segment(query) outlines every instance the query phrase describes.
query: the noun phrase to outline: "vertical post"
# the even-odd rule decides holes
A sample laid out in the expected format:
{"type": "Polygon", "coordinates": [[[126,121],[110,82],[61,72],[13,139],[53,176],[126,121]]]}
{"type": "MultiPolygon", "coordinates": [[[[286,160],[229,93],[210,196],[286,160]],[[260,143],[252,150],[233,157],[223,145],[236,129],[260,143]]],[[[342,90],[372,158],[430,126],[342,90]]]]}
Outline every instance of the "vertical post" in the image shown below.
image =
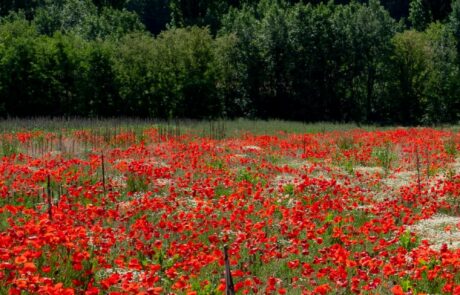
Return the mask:
{"type": "Polygon", "coordinates": [[[104,156],[105,155],[101,154],[101,160],[102,176],[102,180],[104,195],[106,195],[106,190],[105,173],[105,165],[104,156]]]}
{"type": "Polygon", "coordinates": [[[228,256],[228,250],[227,246],[224,246],[224,255],[225,267],[225,271],[226,291],[226,295],[235,295],[235,291],[232,277],[231,273],[229,257],[228,256]]]}
{"type": "Polygon", "coordinates": [[[420,198],[421,196],[421,167],[419,151],[418,145],[416,145],[416,160],[417,176],[418,192],[420,198]]]}
{"type": "Polygon", "coordinates": [[[48,174],[47,177],[47,193],[48,207],[48,211],[49,219],[51,222],[53,218],[52,213],[52,204],[51,187],[50,174],[48,174]]]}
{"type": "Polygon", "coordinates": [[[59,206],[60,199],[63,193],[62,183],[59,184],[59,189],[57,199],[57,206],[59,206]]]}
{"type": "Polygon", "coordinates": [[[306,141],[305,134],[302,139],[303,143],[303,155],[307,154],[306,153],[306,141]]]}
{"type": "Polygon", "coordinates": [[[426,149],[427,165],[426,176],[428,180],[430,177],[431,169],[430,152],[429,148],[426,149]]]}

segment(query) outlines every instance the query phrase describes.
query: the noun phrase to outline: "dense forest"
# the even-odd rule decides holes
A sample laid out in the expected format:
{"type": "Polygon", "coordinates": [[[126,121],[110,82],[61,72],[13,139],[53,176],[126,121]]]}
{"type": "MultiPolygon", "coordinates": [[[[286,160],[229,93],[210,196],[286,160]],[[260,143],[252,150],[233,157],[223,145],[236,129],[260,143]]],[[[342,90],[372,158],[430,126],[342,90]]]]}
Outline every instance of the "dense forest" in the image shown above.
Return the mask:
{"type": "Polygon", "coordinates": [[[274,118],[307,121],[325,121],[393,124],[430,124],[459,122],[460,113],[460,0],[372,0],[366,1],[206,0],[1,0],[0,8],[0,117],[53,116],[87,116],[94,117],[127,116],[164,118],[274,118]]]}

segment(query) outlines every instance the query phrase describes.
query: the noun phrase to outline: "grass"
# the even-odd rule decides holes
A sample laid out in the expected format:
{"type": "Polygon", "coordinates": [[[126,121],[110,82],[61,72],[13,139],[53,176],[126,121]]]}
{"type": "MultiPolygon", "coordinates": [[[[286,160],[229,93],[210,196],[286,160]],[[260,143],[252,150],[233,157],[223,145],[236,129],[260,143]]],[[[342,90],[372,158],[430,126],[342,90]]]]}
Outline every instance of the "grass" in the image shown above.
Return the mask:
{"type": "Polygon", "coordinates": [[[95,130],[107,136],[117,132],[117,130],[127,130],[140,131],[147,128],[158,127],[163,131],[165,135],[172,135],[183,134],[190,132],[196,135],[212,137],[225,137],[238,136],[245,133],[249,133],[257,135],[278,134],[281,132],[290,133],[317,133],[333,131],[345,131],[359,128],[371,131],[380,128],[374,125],[359,125],[352,123],[345,124],[324,122],[312,123],[278,120],[253,120],[247,119],[225,120],[176,120],[168,121],[152,119],[120,118],[95,119],[89,118],[39,118],[26,119],[24,118],[11,118],[0,121],[0,133],[8,133],[26,130],[54,131],[69,130],[95,130]]]}

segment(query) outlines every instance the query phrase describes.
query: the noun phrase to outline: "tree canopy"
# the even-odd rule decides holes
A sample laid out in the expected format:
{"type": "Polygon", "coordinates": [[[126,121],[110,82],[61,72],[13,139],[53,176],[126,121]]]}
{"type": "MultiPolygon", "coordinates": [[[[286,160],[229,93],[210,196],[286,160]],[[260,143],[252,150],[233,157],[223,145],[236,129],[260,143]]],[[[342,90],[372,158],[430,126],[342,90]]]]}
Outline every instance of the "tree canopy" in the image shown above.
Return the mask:
{"type": "Polygon", "coordinates": [[[236,117],[292,119],[305,121],[370,122],[386,124],[434,124],[458,121],[460,113],[459,89],[460,15],[460,0],[356,1],[235,0],[231,1],[185,0],[8,0],[0,2],[0,116],[133,116],[163,118],[197,118],[236,117]]]}

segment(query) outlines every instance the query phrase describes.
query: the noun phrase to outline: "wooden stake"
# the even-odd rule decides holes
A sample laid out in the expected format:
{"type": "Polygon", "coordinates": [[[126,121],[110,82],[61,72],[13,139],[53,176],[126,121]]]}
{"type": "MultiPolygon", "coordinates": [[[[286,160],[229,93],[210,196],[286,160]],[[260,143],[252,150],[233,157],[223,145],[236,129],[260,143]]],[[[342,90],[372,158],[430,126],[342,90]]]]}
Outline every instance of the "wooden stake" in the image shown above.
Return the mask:
{"type": "Polygon", "coordinates": [[[101,169],[102,167],[102,180],[104,195],[106,195],[106,190],[105,173],[105,165],[104,156],[105,155],[101,154],[101,160],[102,164],[101,169]]]}
{"type": "Polygon", "coordinates": [[[421,196],[421,167],[419,151],[418,145],[416,145],[416,161],[417,175],[417,179],[418,189],[419,199],[421,196]]]}
{"type": "Polygon", "coordinates": [[[235,295],[235,291],[232,277],[231,273],[229,257],[228,256],[228,250],[227,246],[224,246],[224,255],[225,267],[225,271],[226,291],[226,295],[235,295]]]}
{"type": "Polygon", "coordinates": [[[52,204],[51,187],[50,174],[48,174],[47,179],[47,191],[48,207],[48,211],[49,219],[51,222],[53,218],[52,213],[52,204]]]}

